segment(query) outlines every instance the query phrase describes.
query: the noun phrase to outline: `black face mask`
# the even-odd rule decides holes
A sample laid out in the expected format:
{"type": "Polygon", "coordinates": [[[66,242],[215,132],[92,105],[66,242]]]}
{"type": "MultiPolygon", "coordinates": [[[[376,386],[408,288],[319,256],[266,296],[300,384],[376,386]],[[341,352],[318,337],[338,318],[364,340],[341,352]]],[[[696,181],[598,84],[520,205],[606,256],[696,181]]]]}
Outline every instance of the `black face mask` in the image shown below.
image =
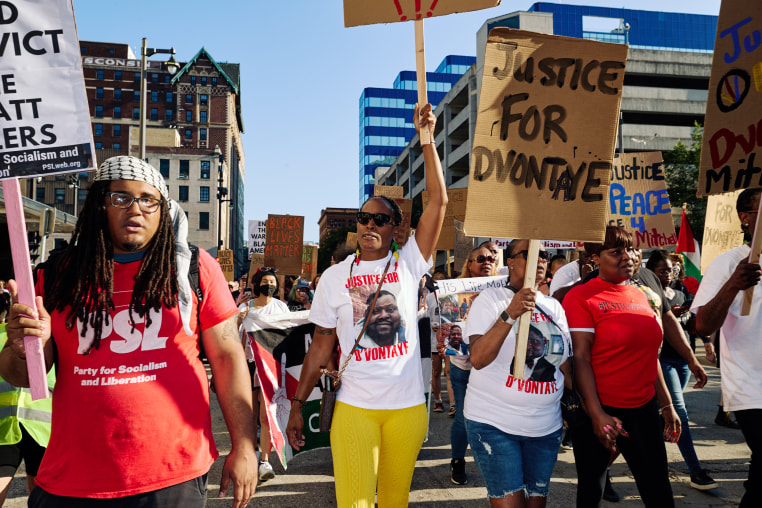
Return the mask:
{"type": "Polygon", "coordinates": [[[260,285],[259,290],[260,288],[260,294],[270,297],[274,295],[276,292],[276,287],[275,285],[263,284],[264,285],[260,285]]]}

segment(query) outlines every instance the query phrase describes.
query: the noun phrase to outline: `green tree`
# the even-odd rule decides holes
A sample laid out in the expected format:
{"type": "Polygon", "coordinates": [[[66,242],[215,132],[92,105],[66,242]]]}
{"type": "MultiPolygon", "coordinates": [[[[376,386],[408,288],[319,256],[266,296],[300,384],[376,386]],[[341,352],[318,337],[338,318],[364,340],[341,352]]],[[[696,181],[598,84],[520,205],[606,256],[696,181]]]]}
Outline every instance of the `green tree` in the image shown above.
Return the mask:
{"type": "Polygon", "coordinates": [[[707,202],[707,197],[700,198],[696,197],[703,132],[703,127],[696,121],[691,133],[690,146],[686,146],[681,139],[670,152],[663,152],[665,177],[671,205],[675,207],[679,207],[686,202],[687,217],[696,238],[700,243],[702,242],[707,202]]]}
{"type": "MultiPolygon", "coordinates": [[[[343,260],[344,246],[348,232],[356,232],[356,224],[348,226],[345,226],[339,229],[332,231],[321,244],[318,250],[318,262],[317,267],[318,273],[321,273],[331,265],[332,256],[341,256],[341,259],[336,258],[336,262],[343,260]]],[[[353,251],[355,246],[346,246],[346,252],[353,251]]]]}

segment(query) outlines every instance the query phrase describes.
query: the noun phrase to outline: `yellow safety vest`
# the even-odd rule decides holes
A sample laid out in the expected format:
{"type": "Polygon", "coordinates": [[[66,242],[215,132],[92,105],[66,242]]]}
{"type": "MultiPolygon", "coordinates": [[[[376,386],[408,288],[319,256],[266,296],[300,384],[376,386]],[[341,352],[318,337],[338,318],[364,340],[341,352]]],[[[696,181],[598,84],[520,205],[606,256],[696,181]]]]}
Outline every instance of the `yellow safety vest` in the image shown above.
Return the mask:
{"type": "MultiPolygon", "coordinates": [[[[5,381],[0,378],[0,445],[14,444],[20,442],[22,437],[20,425],[32,436],[39,445],[47,448],[50,437],[51,429],[52,397],[35,401],[32,400],[30,389],[17,387],[5,381]]],[[[48,383],[51,397],[56,379],[54,366],[47,374],[48,383]]],[[[4,346],[7,340],[5,324],[0,324],[0,350],[4,346]]]]}

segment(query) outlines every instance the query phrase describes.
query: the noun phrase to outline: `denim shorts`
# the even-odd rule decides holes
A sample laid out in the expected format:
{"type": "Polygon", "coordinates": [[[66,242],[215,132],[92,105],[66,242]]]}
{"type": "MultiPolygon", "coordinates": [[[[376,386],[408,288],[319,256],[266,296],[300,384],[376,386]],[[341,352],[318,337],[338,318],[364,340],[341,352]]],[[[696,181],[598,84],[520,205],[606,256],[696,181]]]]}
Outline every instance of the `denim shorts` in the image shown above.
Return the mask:
{"type": "Polygon", "coordinates": [[[562,436],[562,428],[545,436],[537,437],[530,437],[508,434],[490,425],[466,419],[468,438],[475,461],[484,480],[490,498],[502,498],[510,494],[523,490],[526,497],[537,496],[547,497],[550,479],[555,465],[562,436]]]}

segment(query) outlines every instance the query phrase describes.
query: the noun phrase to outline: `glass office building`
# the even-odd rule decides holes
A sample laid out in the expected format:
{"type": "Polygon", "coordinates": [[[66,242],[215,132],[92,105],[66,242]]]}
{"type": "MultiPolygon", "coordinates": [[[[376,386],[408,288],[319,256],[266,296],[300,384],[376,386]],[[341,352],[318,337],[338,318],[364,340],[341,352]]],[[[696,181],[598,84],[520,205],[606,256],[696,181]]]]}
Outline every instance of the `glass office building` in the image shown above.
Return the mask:
{"type": "MultiPolygon", "coordinates": [[[[359,101],[359,137],[359,206],[369,197],[373,195],[374,177],[376,168],[391,165],[416,134],[412,123],[414,106],[417,101],[417,88],[416,73],[412,71],[401,71],[395,80],[392,88],[364,88],[359,101]]],[[[450,55],[445,57],[435,71],[426,73],[428,100],[435,108],[451,88],[476,61],[475,57],[450,55]]]]}

